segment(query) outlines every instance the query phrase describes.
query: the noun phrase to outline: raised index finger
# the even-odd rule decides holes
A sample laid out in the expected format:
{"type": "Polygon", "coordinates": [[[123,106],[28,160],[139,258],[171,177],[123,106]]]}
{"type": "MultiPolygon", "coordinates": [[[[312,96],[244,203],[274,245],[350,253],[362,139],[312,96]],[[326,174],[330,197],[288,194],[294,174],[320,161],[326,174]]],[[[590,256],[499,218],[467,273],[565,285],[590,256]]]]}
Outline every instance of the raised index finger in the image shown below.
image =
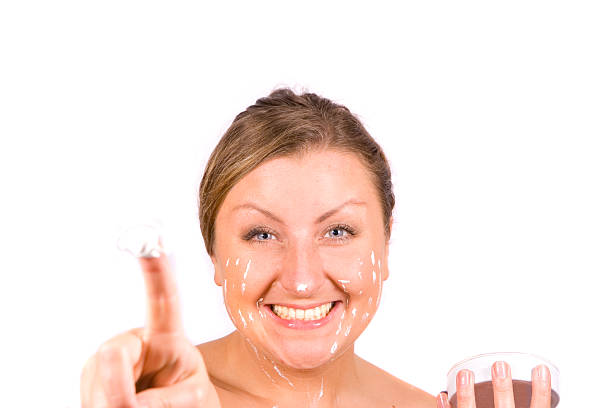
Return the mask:
{"type": "MultiPolygon", "coordinates": [[[[162,250],[158,251],[153,251],[153,256],[140,256],[139,260],[144,276],[147,298],[147,321],[145,327],[145,333],[181,333],[183,329],[180,311],[180,305],[177,287],[166,254],[162,250]]],[[[161,238],[159,241],[161,249],[161,238]]]]}

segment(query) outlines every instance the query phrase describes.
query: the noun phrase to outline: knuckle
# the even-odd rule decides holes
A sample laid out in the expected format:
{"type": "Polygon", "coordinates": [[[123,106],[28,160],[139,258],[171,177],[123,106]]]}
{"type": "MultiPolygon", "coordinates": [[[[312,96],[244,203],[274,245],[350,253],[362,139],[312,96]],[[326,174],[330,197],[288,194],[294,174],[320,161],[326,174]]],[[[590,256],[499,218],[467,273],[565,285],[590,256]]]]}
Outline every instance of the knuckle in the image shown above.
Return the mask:
{"type": "Polygon", "coordinates": [[[93,371],[95,363],[95,355],[93,355],[88,358],[81,371],[80,380],[81,384],[82,384],[88,380],[91,375],[92,370],[93,371]]]}
{"type": "Polygon", "coordinates": [[[122,354],[121,348],[116,344],[112,342],[106,342],[100,346],[97,353],[98,357],[101,362],[111,362],[121,358],[122,354]]]}
{"type": "Polygon", "coordinates": [[[194,395],[194,401],[197,405],[195,406],[204,406],[204,404],[206,400],[206,392],[202,386],[196,386],[193,391],[194,395]]]}
{"type": "Polygon", "coordinates": [[[494,387],[494,391],[497,393],[504,394],[511,394],[513,393],[513,389],[512,380],[510,379],[503,379],[505,380],[501,380],[495,381],[493,383],[494,387]]]}

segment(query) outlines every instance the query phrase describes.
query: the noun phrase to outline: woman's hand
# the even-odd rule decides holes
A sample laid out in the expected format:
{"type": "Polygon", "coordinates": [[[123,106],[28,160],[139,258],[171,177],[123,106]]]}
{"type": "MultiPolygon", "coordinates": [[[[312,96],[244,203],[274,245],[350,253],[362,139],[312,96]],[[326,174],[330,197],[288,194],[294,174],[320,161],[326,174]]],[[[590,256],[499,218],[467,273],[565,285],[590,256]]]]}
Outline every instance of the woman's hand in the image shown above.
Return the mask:
{"type": "Polygon", "coordinates": [[[138,258],[144,274],[147,295],[148,311],[147,322],[144,328],[130,330],[105,342],[93,356],[89,358],[82,371],[80,388],[82,408],[130,408],[145,407],[149,408],[164,407],[180,408],[185,407],[220,407],[219,400],[215,389],[209,379],[203,359],[198,349],[190,343],[184,335],[180,316],[178,292],[172,276],[166,255],[162,253],[159,258],[138,258]]]}
{"type": "MultiPolygon", "coordinates": [[[[495,408],[515,408],[511,371],[509,364],[498,360],[491,369],[494,398],[494,404],[495,408]]],[[[541,365],[532,369],[532,391],[530,408],[550,408],[551,404],[551,382],[549,369],[545,365],[541,365]]],[[[457,373],[456,384],[457,406],[452,408],[486,408],[476,406],[474,388],[474,373],[468,370],[462,370],[457,373]]],[[[451,408],[446,393],[440,393],[437,398],[437,404],[438,408],[451,408]]]]}

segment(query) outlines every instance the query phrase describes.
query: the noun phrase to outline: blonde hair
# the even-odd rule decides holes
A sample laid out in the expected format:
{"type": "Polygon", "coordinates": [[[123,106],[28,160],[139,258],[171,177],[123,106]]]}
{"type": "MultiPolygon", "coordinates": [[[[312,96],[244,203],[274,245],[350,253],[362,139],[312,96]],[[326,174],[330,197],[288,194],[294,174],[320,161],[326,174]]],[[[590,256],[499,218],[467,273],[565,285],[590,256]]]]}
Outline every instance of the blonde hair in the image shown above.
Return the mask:
{"type": "Polygon", "coordinates": [[[312,93],[295,94],[290,88],[276,89],[268,96],[259,99],[236,117],[215,148],[208,161],[199,189],[199,211],[200,227],[209,256],[214,254],[215,220],[220,207],[229,191],[243,177],[265,161],[275,158],[303,154],[316,149],[330,149],[357,154],[371,175],[382,205],[386,237],[390,238],[390,219],[395,202],[392,186],[390,167],[382,150],[357,118],[345,107],[312,93]]]}

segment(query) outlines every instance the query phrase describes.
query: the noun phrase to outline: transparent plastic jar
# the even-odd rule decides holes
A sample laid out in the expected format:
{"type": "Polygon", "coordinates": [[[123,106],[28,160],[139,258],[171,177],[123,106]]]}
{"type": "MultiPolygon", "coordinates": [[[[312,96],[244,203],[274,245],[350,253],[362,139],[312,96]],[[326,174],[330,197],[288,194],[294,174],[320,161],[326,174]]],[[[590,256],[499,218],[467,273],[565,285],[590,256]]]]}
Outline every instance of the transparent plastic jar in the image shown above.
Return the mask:
{"type": "Polygon", "coordinates": [[[466,369],[474,372],[474,386],[476,398],[476,407],[481,408],[494,408],[493,392],[491,372],[492,365],[497,361],[503,361],[509,364],[513,381],[515,408],[529,408],[531,397],[531,373],[533,368],[543,364],[548,367],[551,375],[551,408],[555,408],[560,401],[559,380],[559,369],[547,359],[531,354],[519,352],[498,352],[478,355],[464,360],[454,365],[447,374],[447,393],[452,406],[456,408],[456,376],[459,371],[466,369]]]}

